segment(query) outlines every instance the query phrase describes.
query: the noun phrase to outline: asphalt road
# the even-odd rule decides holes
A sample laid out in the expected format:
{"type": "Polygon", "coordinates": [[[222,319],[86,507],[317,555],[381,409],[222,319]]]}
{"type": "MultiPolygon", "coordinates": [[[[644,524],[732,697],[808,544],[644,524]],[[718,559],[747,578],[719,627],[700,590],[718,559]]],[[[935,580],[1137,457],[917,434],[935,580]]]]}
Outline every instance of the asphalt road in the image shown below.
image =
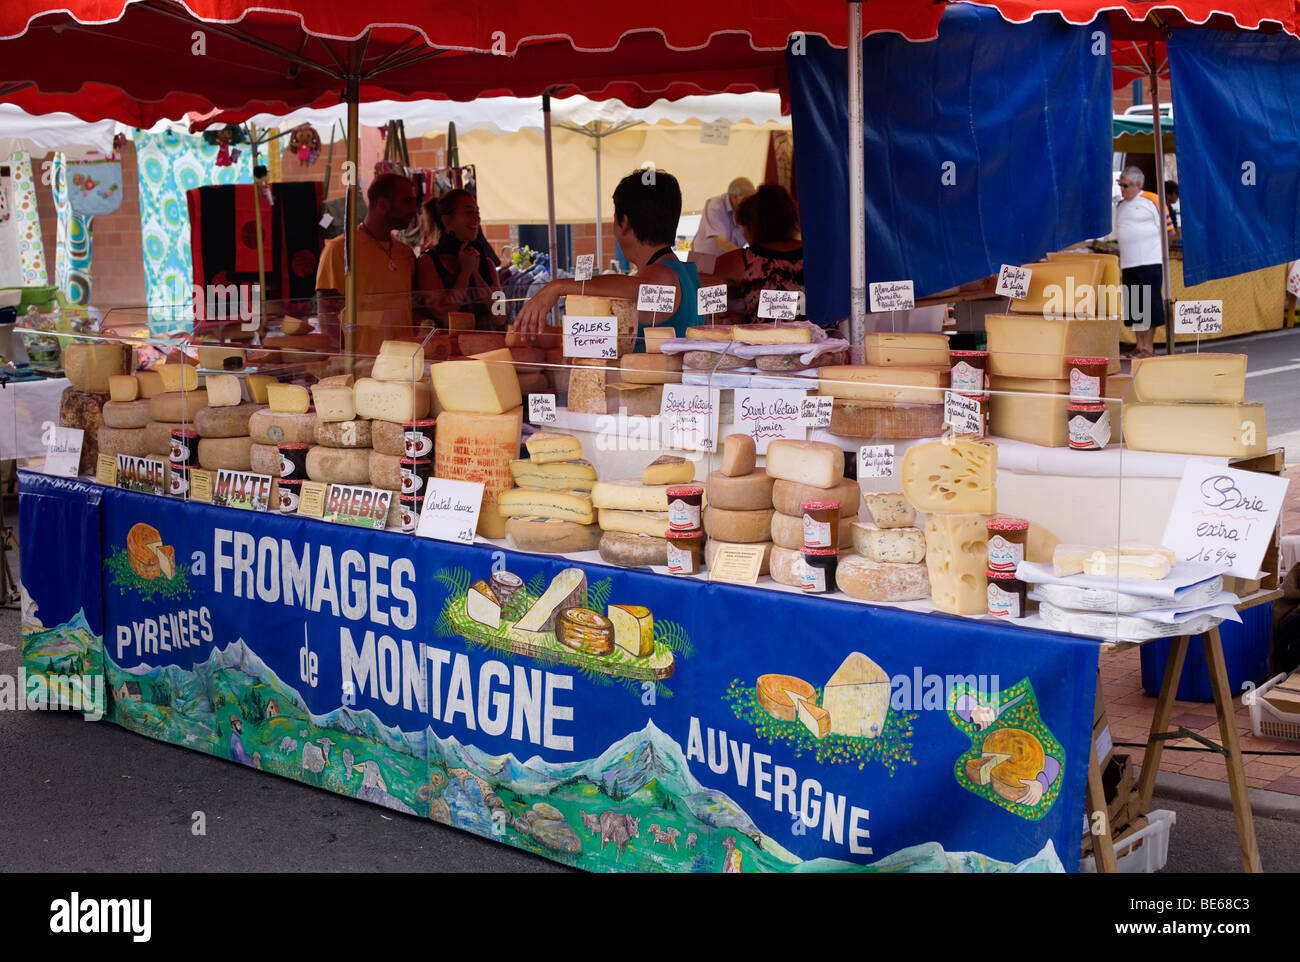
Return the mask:
{"type": "Polygon", "coordinates": [[[1239,352],[1248,354],[1246,401],[1264,404],[1270,447],[1286,447],[1288,463],[1300,461],[1300,327],[1290,330],[1251,335],[1214,342],[1204,349],[1220,352],[1239,352]]]}

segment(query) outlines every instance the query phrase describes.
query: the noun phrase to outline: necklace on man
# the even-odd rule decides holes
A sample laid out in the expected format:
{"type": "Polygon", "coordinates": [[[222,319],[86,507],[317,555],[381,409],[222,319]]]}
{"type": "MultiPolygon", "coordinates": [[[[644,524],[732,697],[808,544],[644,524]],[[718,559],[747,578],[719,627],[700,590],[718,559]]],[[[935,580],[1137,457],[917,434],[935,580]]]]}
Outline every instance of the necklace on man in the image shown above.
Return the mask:
{"type": "MultiPolygon", "coordinates": [[[[388,262],[388,269],[392,272],[396,272],[397,268],[393,260],[392,253],[394,241],[390,236],[389,242],[385,251],[388,262]]],[[[362,230],[374,240],[378,244],[382,245],[378,238],[367,228],[363,222],[360,226],[362,230]]]]}

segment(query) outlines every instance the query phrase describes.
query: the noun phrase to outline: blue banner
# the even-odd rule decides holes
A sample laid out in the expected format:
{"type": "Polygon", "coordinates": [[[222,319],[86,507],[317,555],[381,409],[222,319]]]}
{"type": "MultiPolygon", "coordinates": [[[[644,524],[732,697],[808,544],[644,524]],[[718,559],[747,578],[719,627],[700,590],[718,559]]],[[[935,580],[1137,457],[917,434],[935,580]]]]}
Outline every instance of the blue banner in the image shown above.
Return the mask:
{"type": "MultiPolygon", "coordinates": [[[[670,577],[482,546],[463,546],[107,490],[102,511],[104,650],[114,721],[148,735],[500,840],[582,868],[600,871],[1046,871],[1077,868],[1097,660],[1094,642],[894,609],[670,577]]],[[[47,480],[24,474],[23,497],[32,500],[47,480]]]]}
{"type": "MultiPolygon", "coordinates": [[[[1054,17],[1036,17],[1024,24],[1007,24],[996,11],[953,5],[945,11],[937,40],[919,44],[882,33],[863,41],[867,282],[913,280],[916,296],[928,295],[999,272],[1002,263],[1021,264],[1111,229],[1110,195],[1112,90],[1110,38],[1105,18],[1090,26],[1071,26],[1054,17]]],[[[801,223],[805,225],[805,266],[809,318],[824,325],[848,317],[850,290],[847,53],[810,36],[805,48],[787,51],[801,223]]]]}

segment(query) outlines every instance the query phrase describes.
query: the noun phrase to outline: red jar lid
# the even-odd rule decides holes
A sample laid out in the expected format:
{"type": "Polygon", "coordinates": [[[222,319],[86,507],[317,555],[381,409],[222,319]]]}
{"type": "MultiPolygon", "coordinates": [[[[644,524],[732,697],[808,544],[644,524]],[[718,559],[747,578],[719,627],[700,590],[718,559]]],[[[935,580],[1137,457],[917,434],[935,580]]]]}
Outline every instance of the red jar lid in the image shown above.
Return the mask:
{"type": "Polygon", "coordinates": [[[1030,526],[1030,522],[1028,520],[1016,518],[995,518],[989,520],[986,526],[988,531],[1021,531],[1028,530],[1030,526]]]}
{"type": "Polygon", "coordinates": [[[278,450],[306,450],[314,445],[307,443],[284,443],[278,445],[278,450]]]}
{"type": "Polygon", "coordinates": [[[287,487],[293,487],[303,485],[303,479],[277,479],[278,486],[282,488],[287,487]]]}
{"type": "Polygon", "coordinates": [[[1106,410],[1105,404],[1074,404],[1072,403],[1067,405],[1067,410],[1071,412],[1092,413],[1100,413],[1106,410]]]}
{"type": "Polygon", "coordinates": [[[801,553],[806,556],[813,556],[824,557],[839,554],[838,548],[804,548],[801,553]]]}
{"type": "Polygon", "coordinates": [[[959,358],[987,358],[989,355],[989,351],[969,350],[950,350],[950,357],[959,358]]]}
{"type": "Polygon", "coordinates": [[[1068,362],[1072,365],[1087,365],[1091,366],[1102,365],[1109,365],[1109,359],[1102,357],[1069,357],[1068,362]]]}
{"type": "Polygon", "coordinates": [[[702,537],[703,532],[700,528],[686,530],[667,530],[666,535],[667,539],[674,540],[688,540],[702,537]]]}
{"type": "Polygon", "coordinates": [[[411,495],[403,494],[399,496],[399,502],[404,505],[418,505],[422,503],[424,499],[424,495],[411,495]]]}
{"type": "Polygon", "coordinates": [[[433,464],[432,459],[424,459],[400,458],[400,464],[404,466],[414,465],[419,466],[427,466],[433,464]]]}
{"type": "Polygon", "coordinates": [[[704,492],[703,486],[696,484],[685,484],[669,486],[666,492],[667,497],[672,498],[699,496],[703,496],[704,492]]]}
{"type": "Polygon", "coordinates": [[[802,504],[802,509],[804,512],[813,511],[839,511],[841,507],[841,502],[837,500],[820,500],[816,501],[807,501],[802,504]]]}
{"type": "Polygon", "coordinates": [[[1000,571],[989,569],[986,572],[986,577],[991,580],[1004,581],[1017,580],[1015,570],[1005,571],[1000,571]]]}
{"type": "Polygon", "coordinates": [[[184,427],[182,428],[173,428],[170,433],[172,437],[183,438],[198,438],[199,436],[197,429],[190,427],[184,427]]]}
{"type": "Polygon", "coordinates": [[[981,403],[985,403],[989,401],[989,395],[985,394],[968,394],[961,392],[952,392],[962,397],[981,403]]]}
{"type": "Polygon", "coordinates": [[[436,424],[436,419],[423,419],[418,420],[402,422],[402,426],[407,429],[414,428],[433,428],[436,424]]]}

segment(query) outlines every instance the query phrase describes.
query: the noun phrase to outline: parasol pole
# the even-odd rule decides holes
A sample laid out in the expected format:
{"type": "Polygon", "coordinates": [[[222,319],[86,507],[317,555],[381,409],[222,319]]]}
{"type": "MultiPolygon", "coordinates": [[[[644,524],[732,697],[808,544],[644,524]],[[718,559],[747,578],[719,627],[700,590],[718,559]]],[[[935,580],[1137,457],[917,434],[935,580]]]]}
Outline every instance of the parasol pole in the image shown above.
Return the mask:
{"type": "Polygon", "coordinates": [[[595,176],[596,196],[595,200],[596,222],[595,226],[596,236],[595,244],[596,250],[595,263],[597,273],[601,270],[603,255],[602,195],[601,165],[602,143],[602,137],[600,133],[600,122],[595,122],[594,148],[595,160],[595,176]]]}
{"type": "MultiPolygon", "coordinates": [[[[1152,105],[1155,164],[1160,211],[1167,212],[1165,186],[1162,121],[1160,111],[1159,65],[1156,55],[1155,42],[1148,44],[1149,73],[1152,87],[1152,105]]],[[[1165,310],[1166,332],[1166,354],[1174,354],[1176,340],[1172,310],[1173,303],[1170,266],[1169,233],[1162,221],[1161,228],[1162,275],[1162,298],[1165,310]]]]}
{"type": "Polygon", "coordinates": [[[867,292],[865,250],[865,171],[862,43],[863,39],[862,9],[860,0],[848,3],[849,19],[848,58],[848,143],[850,222],[850,315],[849,336],[854,363],[864,363],[862,355],[865,336],[865,316],[867,312],[867,292]]]}
{"type": "Polygon", "coordinates": [[[557,241],[553,163],[551,106],[549,90],[542,94],[542,104],[544,128],[545,159],[548,213],[548,238],[551,272],[553,278],[558,276],[559,265],[557,254],[557,241]]]}
{"type": "Polygon", "coordinates": [[[257,266],[258,270],[258,323],[260,328],[264,314],[266,285],[265,256],[263,245],[263,234],[260,187],[256,171],[258,166],[258,133],[255,125],[250,123],[248,127],[252,153],[252,162],[253,176],[257,266]]]}
{"type": "Polygon", "coordinates": [[[350,75],[346,82],[347,120],[347,148],[350,177],[347,186],[344,260],[345,274],[345,301],[343,331],[343,344],[345,371],[351,373],[354,367],[357,284],[355,270],[355,257],[358,234],[359,160],[359,79],[358,75],[350,75]]]}

